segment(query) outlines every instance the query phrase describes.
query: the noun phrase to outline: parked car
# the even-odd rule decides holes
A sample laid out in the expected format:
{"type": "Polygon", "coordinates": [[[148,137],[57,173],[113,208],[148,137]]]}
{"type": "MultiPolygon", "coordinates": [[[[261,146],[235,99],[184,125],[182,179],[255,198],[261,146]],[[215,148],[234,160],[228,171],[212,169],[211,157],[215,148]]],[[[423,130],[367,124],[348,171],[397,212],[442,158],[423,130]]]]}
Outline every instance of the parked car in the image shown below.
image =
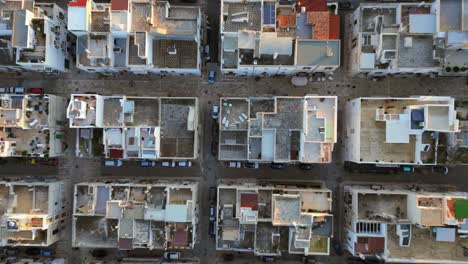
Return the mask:
{"type": "Polygon", "coordinates": [[[192,166],[192,162],[190,161],[179,161],[178,164],[179,167],[190,167],[192,166]]]}
{"type": "Polygon", "coordinates": [[[34,159],[36,164],[51,166],[56,166],[60,163],[59,162],[57,158],[51,158],[47,159],[34,159]]]}
{"type": "Polygon", "coordinates": [[[293,76],[291,80],[291,84],[295,86],[303,86],[307,85],[308,81],[308,77],[305,75],[300,75],[296,76],[293,76]]]}
{"type": "Polygon", "coordinates": [[[444,166],[434,166],[433,165],[432,170],[433,173],[446,174],[448,173],[448,168],[444,166]]]}
{"type": "Polygon", "coordinates": [[[215,224],[214,222],[210,222],[209,225],[209,235],[211,236],[215,236],[216,232],[215,231],[215,224]]]}
{"type": "Polygon", "coordinates": [[[288,166],[286,164],[282,163],[271,163],[271,168],[274,169],[284,169],[288,166]]]}
{"type": "Polygon", "coordinates": [[[14,248],[6,248],[5,251],[5,255],[11,257],[13,257],[17,255],[18,253],[18,249],[14,248]]]}
{"type": "Polygon", "coordinates": [[[104,166],[109,167],[119,167],[123,165],[121,164],[123,164],[121,160],[105,160],[104,162],[104,166]]]}
{"type": "Polygon", "coordinates": [[[205,44],[204,51],[205,57],[205,61],[208,62],[210,61],[210,49],[208,43],[206,46],[205,44]]]}
{"type": "Polygon", "coordinates": [[[0,87],[0,93],[6,93],[4,94],[12,93],[12,88],[10,87],[0,87]]]}
{"type": "Polygon", "coordinates": [[[219,105],[217,104],[213,104],[212,107],[212,118],[216,120],[219,118],[219,105]]]}
{"type": "Polygon", "coordinates": [[[299,163],[299,168],[303,170],[310,170],[312,169],[312,165],[310,164],[301,163],[300,165],[299,163]]]}
{"type": "Polygon", "coordinates": [[[210,205],[209,211],[210,213],[210,218],[209,216],[210,222],[214,222],[215,221],[216,213],[216,209],[214,205],[210,205]]]}
{"type": "Polygon", "coordinates": [[[171,260],[175,260],[180,259],[181,254],[179,253],[181,252],[165,252],[163,255],[165,259],[171,260]]]}
{"type": "Polygon", "coordinates": [[[52,257],[56,254],[55,253],[53,249],[41,249],[41,253],[40,255],[44,257],[52,257]]]}
{"type": "Polygon", "coordinates": [[[224,254],[223,259],[225,262],[230,262],[234,260],[234,255],[230,253],[228,254],[224,254]]]}
{"type": "Polygon", "coordinates": [[[241,162],[226,162],[226,165],[231,168],[241,168],[241,162]]]}
{"type": "Polygon", "coordinates": [[[332,244],[334,251],[336,255],[341,256],[343,255],[343,251],[340,241],[336,239],[334,239],[333,241],[332,239],[332,244]]]}
{"type": "Polygon", "coordinates": [[[400,167],[402,172],[413,172],[415,171],[414,167],[410,166],[405,166],[407,165],[403,166],[400,167]]]}
{"type": "Polygon", "coordinates": [[[264,261],[262,262],[271,263],[275,262],[276,258],[271,256],[263,256],[262,260],[264,261]]]}
{"type": "Polygon", "coordinates": [[[107,251],[102,249],[95,249],[91,251],[91,255],[95,258],[103,258],[107,256],[107,251]]]}
{"type": "Polygon", "coordinates": [[[39,248],[28,248],[25,250],[25,254],[29,256],[33,256],[40,255],[41,253],[41,249],[39,248]]]}
{"type": "Polygon", "coordinates": [[[360,164],[352,162],[346,161],[344,163],[344,169],[347,171],[355,173],[370,173],[393,174],[398,172],[399,168],[397,167],[380,167],[373,164],[360,164]]]}
{"type": "Polygon", "coordinates": [[[341,10],[347,10],[352,8],[352,6],[351,2],[347,1],[343,1],[345,2],[339,2],[338,5],[338,9],[341,10]]]}
{"type": "Polygon", "coordinates": [[[208,78],[208,83],[211,84],[215,83],[216,72],[214,70],[210,70],[212,71],[209,71],[208,78]]]}
{"type": "Polygon", "coordinates": [[[244,164],[244,168],[258,169],[259,167],[259,163],[255,162],[245,162],[244,164]]]}
{"type": "Polygon", "coordinates": [[[27,88],[27,93],[36,94],[43,94],[43,88],[27,88]]]}
{"type": "Polygon", "coordinates": [[[174,167],[176,166],[176,162],[172,161],[163,161],[161,164],[162,167],[174,167]]]}
{"type": "Polygon", "coordinates": [[[148,161],[144,160],[143,162],[142,160],[140,165],[143,167],[155,167],[157,165],[156,161],[148,161]]]}
{"type": "Polygon", "coordinates": [[[22,94],[26,93],[26,89],[23,87],[13,87],[13,93],[18,94],[22,94]]]}
{"type": "Polygon", "coordinates": [[[212,202],[216,202],[217,196],[217,191],[216,187],[210,187],[209,190],[209,201],[212,202]]]}

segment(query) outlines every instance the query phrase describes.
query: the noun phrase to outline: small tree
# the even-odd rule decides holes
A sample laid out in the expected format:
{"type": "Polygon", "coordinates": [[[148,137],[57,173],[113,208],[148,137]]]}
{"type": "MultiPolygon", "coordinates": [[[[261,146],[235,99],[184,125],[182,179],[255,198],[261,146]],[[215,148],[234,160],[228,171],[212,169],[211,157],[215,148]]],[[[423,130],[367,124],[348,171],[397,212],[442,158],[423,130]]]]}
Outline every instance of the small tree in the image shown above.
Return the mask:
{"type": "Polygon", "coordinates": [[[457,66],[456,66],[453,68],[454,72],[459,72],[460,70],[461,69],[457,66]]]}
{"type": "Polygon", "coordinates": [[[445,68],[446,72],[451,72],[451,67],[447,67],[445,68]]]}

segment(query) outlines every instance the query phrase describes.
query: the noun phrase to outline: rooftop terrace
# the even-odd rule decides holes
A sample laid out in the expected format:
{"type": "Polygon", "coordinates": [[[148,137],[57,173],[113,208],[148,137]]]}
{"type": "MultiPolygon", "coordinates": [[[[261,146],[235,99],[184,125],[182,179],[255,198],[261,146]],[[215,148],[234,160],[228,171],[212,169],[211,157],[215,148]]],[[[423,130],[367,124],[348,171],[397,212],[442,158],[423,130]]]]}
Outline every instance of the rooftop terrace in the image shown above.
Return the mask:
{"type": "Polygon", "coordinates": [[[252,251],[258,254],[273,256],[280,256],[282,250],[294,254],[328,254],[329,246],[329,239],[332,233],[332,216],[328,214],[331,209],[331,195],[329,191],[321,189],[300,189],[293,187],[279,189],[272,186],[257,186],[251,185],[227,186],[222,185],[218,187],[217,249],[226,250],[252,251]],[[294,247],[287,247],[290,243],[294,247]],[[319,197],[326,197],[325,200],[319,197]],[[309,251],[309,246],[313,249],[309,251]]]}
{"type": "Polygon", "coordinates": [[[297,161],[306,162],[329,162],[331,158],[331,152],[333,148],[333,144],[336,140],[336,97],[318,97],[309,96],[305,97],[289,97],[257,98],[221,98],[220,135],[220,160],[245,160],[291,162],[297,161]],[[301,133],[305,133],[307,137],[301,137],[301,133]],[[323,143],[332,143],[329,146],[323,143]]]}
{"type": "Polygon", "coordinates": [[[192,204],[196,201],[196,184],[163,183],[147,184],[123,184],[83,183],[75,186],[74,219],[74,245],[82,247],[93,247],[116,248],[123,250],[129,250],[137,248],[162,249],[173,248],[193,248],[193,241],[192,226],[195,222],[192,204]],[[92,194],[88,190],[93,190],[92,194]]]}

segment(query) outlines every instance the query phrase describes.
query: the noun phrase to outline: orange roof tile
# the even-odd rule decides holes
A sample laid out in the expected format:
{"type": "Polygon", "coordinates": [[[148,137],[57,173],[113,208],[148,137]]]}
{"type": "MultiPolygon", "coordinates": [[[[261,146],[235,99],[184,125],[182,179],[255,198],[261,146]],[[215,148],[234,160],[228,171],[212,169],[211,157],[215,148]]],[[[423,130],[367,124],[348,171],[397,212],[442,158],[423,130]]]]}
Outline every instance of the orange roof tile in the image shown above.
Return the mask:
{"type": "Polygon", "coordinates": [[[313,26],[313,31],[312,38],[315,39],[320,40],[324,40],[329,39],[330,14],[328,11],[321,11],[317,12],[313,11],[314,12],[307,12],[307,23],[312,24],[313,26]]]}

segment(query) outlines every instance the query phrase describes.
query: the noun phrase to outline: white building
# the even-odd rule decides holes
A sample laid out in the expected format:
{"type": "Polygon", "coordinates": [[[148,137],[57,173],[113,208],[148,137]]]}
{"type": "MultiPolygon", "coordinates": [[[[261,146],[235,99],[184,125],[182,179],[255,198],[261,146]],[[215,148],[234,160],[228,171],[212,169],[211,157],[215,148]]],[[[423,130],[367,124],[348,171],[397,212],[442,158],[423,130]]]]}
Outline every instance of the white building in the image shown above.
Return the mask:
{"type": "Polygon", "coordinates": [[[78,68],[90,72],[112,73],[121,72],[168,74],[201,74],[201,56],[200,43],[201,13],[199,7],[173,6],[166,1],[146,0],[113,0],[107,3],[90,0],[77,0],[69,3],[68,9],[69,15],[68,28],[77,38],[76,64],[78,68]]]}
{"type": "Polygon", "coordinates": [[[357,98],[346,103],[344,136],[345,144],[345,160],[357,163],[369,163],[379,165],[432,165],[437,164],[438,160],[444,157],[438,157],[439,138],[444,134],[452,134],[459,131],[459,122],[457,118],[453,98],[438,96],[418,96],[405,98],[379,97],[357,98]]]}
{"type": "Polygon", "coordinates": [[[350,69],[353,74],[371,77],[411,75],[431,75],[446,74],[445,70],[448,66],[452,73],[466,74],[468,57],[468,36],[466,20],[463,24],[463,10],[466,10],[466,1],[454,0],[438,0],[433,2],[421,3],[361,3],[350,18],[351,44],[350,69]],[[455,66],[459,69],[452,71],[455,66]]]}
{"type": "Polygon", "coordinates": [[[117,248],[121,250],[131,250],[139,248],[156,249],[192,249],[197,241],[198,223],[198,205],[197,198],[198,184],[193,182],[174,182],[140,183],[110,183],[88,182],[75,185],[75,195],[73,217],[73,247],[100,248],[117,248]]]}
{"type": "Polygon", "coordinates": [[[230,185],[221,183],[218,188],[216,219],[216,249],[226,251],[252,252],[258,256],[281,256],[281,252],[286,252],[290,254],[309,255],[330,255],[330,241],[333,234],[332,195],[330,190],[319,188],[301,188],[293,186],[261,186],[253,184],[230,185]]]}
{"type": "Polygon", "coordinates": [[[337,139],[337,96],[316,96],[308,95],[304,97],[281,97],[221,98],[220,101],[219,134],[219,160],[263,162],[271,162],[330,163],[332,159],[332,152],[337,139]]]}
{"type": "Polygon", "coordinates": [[[55,4],[35,3],[34,1],[22,0],[8,0],[0,6],[0,69],[7,70],[17,70],[20,68],[28,70],[54,73],[63,72],[68,69],[68,54],[67,49],[68,45],[66,23],[67,18],[65,11],[55,4]]]}
{"type": "Polygon", "coordinates": [[[138,97],[116,96],[104,96],[93,94],[73,94],[67,109],[67,113],[70,128],[78,128],[76,152],[76,156],[86,156],[93,152],[92,138],[97,129],[102,130],[102,142],[104,146],[103,153],[97,153],[107,158],[118,159],[146,159],[155,160],[159,159],[182,160],[196,159],[198,155],[198,99],[194,97],[138,97]]]}
{"type": "Polygon", "coordinates": [[[36,246],[45,247],[51,245],[59,240],[65,225],[61,222],[67,217],[66,208],[66,203],[64,191],[64,183],[60,181],[44,182],[35,181],[31,182],[21,181],[12,181],[10,182],[0,182],[1,212],[0,235],[0,246],[36,246]]]}
{"type": "Polygon", "coordinates": [[[22,95],[14,94],[2,94],[0,98],[0,157],[54,157],[61,156],[63,152],[63,142],[65,123],[65,114],[66,102],[64,98],[58,96],[46,94],[47,95],[27,94],[22,95]]]}
{"type": "Polygon", "coordinates": [[[289,75],[303,72],[332,73],[340,64],[339,18],[336,7],[333,13],[331,6],[337,7],[337,4],[328,4],[324,1],[315,1],[309,6],[300,7],[285,1],[275,1],[253,0],[242,1],[236,0],[221,0],[220,39],[221,69],[224,74],[236,75],[289,75]]]}
{"type": "Polygon", "coordinates": [[[468,246],[468,193],[452,192],[448,193],[406,190],[396,187],[374,190],[361,186],[344,186],[344,193],[345,226],[346,248],[353,256],[370,257],[376,256],[390,263],[467,263],[466,250],[468,246]]]}

